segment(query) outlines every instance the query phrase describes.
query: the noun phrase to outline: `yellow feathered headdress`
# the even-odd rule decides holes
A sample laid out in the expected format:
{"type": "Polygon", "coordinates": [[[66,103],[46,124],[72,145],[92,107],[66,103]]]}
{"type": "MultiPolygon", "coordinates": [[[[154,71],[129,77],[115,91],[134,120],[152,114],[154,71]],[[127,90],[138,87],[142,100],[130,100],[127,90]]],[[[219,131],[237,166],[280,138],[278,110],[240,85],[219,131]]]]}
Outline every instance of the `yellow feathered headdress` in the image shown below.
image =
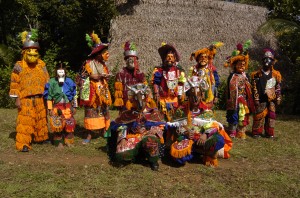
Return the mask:
{"type": "Polygon", "coordinates": [[[217,48],[218,48],[224,45],[224,44],[225,43],[217,41],[219,42],[214,42],[208,47],[200,49],[196,51],[191,54],[190,58],[191,62],[193,59],[197,60],[198,56],[201,54],[207,54],[207,56],[208,56],[210,60],[214,59],[215,56],[217,52],[217,48]]]}

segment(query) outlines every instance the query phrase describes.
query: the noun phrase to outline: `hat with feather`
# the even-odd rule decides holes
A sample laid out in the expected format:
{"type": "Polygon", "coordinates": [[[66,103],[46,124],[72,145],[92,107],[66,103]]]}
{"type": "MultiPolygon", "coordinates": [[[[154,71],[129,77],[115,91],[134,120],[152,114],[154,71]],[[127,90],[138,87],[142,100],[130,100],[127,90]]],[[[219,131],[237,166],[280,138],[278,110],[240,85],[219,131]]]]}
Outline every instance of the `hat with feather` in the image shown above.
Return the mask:
{"type": "Polygon", "coordinates": [[[86,34],[86,38],[85,36],[88,45],[92,50],[92,52],[87,56],[91,56],[93,55],[101,52],[105,49],[108,49],[109,43],[102,43],[100,39],[97,34],[94,33],[94,31],[89,35],[90,34],[86,34]]]}
{"type": "Polygon", "coordinates": [[[247,40],[243,45],[240,43],[236,45],[237,49],[232,52],[231,56],[227,57],[227,59],[224,65],[226,67],[231,66],[229,67],[234,67],[237,61],[245,61],[245,68],[248,69],[249,56],[248,52],[249,48],[252,43],[252,41],[251,40],[247,40]]]}
{"type": "Polygon", "coordinates": [[[174,54],[175,57],[177,62],[181,61],[180,60],[180,56],[178,52],[173,45],[165,43],[164,41],[161,46],[158,50],[159,54],[160,55],[163,62],[164,62],[166,57],[168,56],[166,55],[170,53],[174,54]]]}
{"type": "Polygon", "coordinates": [[[194,58],[197,62],[197,60],[200,54],[207,54],[207,55],[209,59],[209,60],[213,60],[217,52],[217,48],[218,48],[224,45],[224,43],[222,42],[216,41],[218,42],[214,42],[208,47],[197,50],[191,54],[190,58],[191,62],[194,58]]]}
{"type": "Polygon", "coordinates": [[[264,54],[263,58],[272,58],[270,59],[275,60],[275,53],[273,49],[269,48],[264,48],[266,49],[263,49],[264,54]]]}
{"type": "Polygon", "coordinates": [[[40,49],[40,47],[38,41],[38,30],[36,29],[31,29],[31,31],[30,32],[24,31],[21,33],[20,34],[20,35],[23,45],[22,49],[34,48],[35,49],[40,49]]]}

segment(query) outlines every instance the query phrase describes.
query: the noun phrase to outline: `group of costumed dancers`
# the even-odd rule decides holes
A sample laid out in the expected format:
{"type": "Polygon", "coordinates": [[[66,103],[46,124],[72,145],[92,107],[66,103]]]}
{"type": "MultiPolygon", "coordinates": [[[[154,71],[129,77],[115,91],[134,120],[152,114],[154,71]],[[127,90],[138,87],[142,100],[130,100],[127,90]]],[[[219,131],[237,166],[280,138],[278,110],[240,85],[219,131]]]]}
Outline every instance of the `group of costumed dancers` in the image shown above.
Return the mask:
{"type": "Polygon", "coordinates": [[[14,99],[18,108],[16,144],[17,151],[28,152],[31,148],[31,142],[42,142],[48,140],[47,114],[50,127],[53,134],[53,144],[59,147],[74,146],[74,132],[76,124],[74,115],[78,106],[84,107],[84,126],[86,130],[86,136],[83,140],[82,144],[89,144],[93,136],[98,133],[107,138],[107,150],[109,158],[113,162],[134,161],[141,158],[148,161],[152,170],[158,170],[160,158],[167,155],[172,157],[176,163],[183,164],[198,156],[206,166],[218,167],[218,158],[230,158],[229,152],[232,147],[232,138],[246,139],[246,128],[249,123],[249,115],[253,114],[252,134],[254,138],[265,137],[274,138],[275,108],[281,101],[280,87],[281,81],[281,74],[273,68],[275,62],[274,51],[270,49],[264,49],[261,68],[249,76],[245,73],[248,67],[249,57],[248,51],[251,41],[240,44],[225,61],[225,66],[232,69],[227,81],[226,94],[227,119],[228,125],[225,129],[222,123],[215,119],[214,106],[218,101],[218,89],[220,82],[217,68],[212,64],[218,48],[222,46],[223,42],[214,42],[210,46],[197,50],[191,54],[190,59],[197,62],[186,72],[180,64],[180,57],[175,47],[167,43],[162,43],[158,50],[162,64],[154,68],[151,79],[148,83],[145,75],[139,67],[136,45],[128,40],[124,45],[124,55],[125,65],[115,76],[110,73],[106,63],[109,58],[109,43],[102,43],[97,34],[86,34],[86,39],[92,50],[75,81],[68,77],[66,67],[61,63],[56,66],[55,77],[49,79],[49,75],[44,62],[39,58],[39,45],[37,41],[37,31],[33,29],[29,32],[21,33],[23,43],[22,60],[16,63],[11,76],[10,95],[14,99]],[[119,110],[119,114],[114,120],[110,119],[109,109],[112,105],[119,110]],[[110,90],[108,80],[114,78],[114,89],[110,90]]]}

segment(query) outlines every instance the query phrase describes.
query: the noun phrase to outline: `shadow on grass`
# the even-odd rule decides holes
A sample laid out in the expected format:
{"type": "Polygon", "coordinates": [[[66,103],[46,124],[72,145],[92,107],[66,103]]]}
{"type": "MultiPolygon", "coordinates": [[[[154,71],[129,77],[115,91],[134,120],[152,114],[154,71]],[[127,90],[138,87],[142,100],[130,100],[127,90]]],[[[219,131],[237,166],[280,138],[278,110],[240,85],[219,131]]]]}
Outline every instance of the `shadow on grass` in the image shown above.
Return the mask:
{"type": "Polygon", "coordinates": [[[16,140],[16,136],[17,132],[15,131],[14,131],[9,134],[9,138],[12,139],[16,140]]]}
{"type": "Polygon", "coordinates": [[[164,153],[164,155],[161,159],[161,162],[165,165],[175,168],[179,168],[184,166],[184,164],[181,164],[175,161],[174,159],[170,154],[170,150],[166,149],[164,153]]]}

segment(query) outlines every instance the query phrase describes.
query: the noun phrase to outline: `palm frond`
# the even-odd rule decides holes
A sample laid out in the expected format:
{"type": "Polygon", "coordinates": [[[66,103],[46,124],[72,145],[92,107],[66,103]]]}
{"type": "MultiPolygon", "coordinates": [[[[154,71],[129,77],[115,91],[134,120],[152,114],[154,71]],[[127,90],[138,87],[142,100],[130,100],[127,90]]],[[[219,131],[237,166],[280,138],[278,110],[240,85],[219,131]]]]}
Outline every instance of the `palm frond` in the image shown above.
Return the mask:
{"type": "Polygon", "coordinates": [[[266,34],[271,32],[275,32],[277,35],[281,35],[287,33],[298,31],[300,32],[300,26],[295,22],[283,19],[271,19],[266,22],[259,27],[258,32],[261,33],[266,34]]]}

